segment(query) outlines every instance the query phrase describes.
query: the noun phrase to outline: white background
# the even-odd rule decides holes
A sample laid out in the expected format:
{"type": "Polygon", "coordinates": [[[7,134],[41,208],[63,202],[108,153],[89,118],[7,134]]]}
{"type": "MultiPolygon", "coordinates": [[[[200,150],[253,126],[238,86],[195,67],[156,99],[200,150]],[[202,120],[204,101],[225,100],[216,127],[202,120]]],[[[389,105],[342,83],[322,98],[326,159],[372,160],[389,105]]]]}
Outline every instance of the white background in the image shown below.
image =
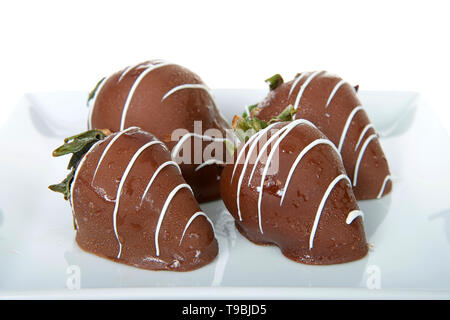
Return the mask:
{"type": "Polygon", "coordinates": [[[279,72],[289,81],[297,72],[322,69],[338,74],[353,84],[360,84],[361,90],[403,90],[418,91],[426,97],[446,128],[450,132],[449,84],[450,54],[450,12],[445,1],[283,1],[279,0],[265,1],[128,1],[1,1],[0,6],[0,125],[6,120],[9,113],[24,93],[38,91],[89,90],[105,75],[135,63],[154,58],[161,58],[184,65],[199,74],[211,88],[253,88],[264,87],[264,79],[279,72]]]}

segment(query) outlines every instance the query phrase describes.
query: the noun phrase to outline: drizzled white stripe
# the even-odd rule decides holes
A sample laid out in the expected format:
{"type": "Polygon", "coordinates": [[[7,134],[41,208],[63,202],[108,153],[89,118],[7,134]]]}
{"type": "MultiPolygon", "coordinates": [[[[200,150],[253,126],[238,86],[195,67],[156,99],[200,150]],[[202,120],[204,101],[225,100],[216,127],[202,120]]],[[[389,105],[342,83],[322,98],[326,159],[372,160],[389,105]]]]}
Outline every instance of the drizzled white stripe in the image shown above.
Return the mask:
{"type": "Polygon", "coordinates": [[[257,157],[253,166],[253,168],[249,177],[248,184],[249,186],[252,179],[254,173],[256,169],[258,163],[263,155],[265,151],[271,143],[287,129],[287,126],[285,126],[273,134],[263,146],[259,152],[257,157]]]}
{"type": "Polygon", "coordinates": [[[211,158],[207,160],[198,166],[196,167],[194,171],[197,171],[206,166],[212,165],[215,164],[224,164],[224,162],[220,160],[211,158]]]}
{"type": "Polygon", "coordinates": [[[358,156],[355,168],[353,180],[353,186],[355,187],[357,184],[357,180],[360,164],[367,147],[372,140],[376,138],[377,138],[377,134],[373,134],[367,138],[364,143],[358,155],[358,156]]]}
{"type": "Polygon", "coordinates": [[[347,175],[343,174],[337,176],[329,185],[323,196],[316,213],[312,229],[310,236],[309,245],[309,249],[312,249],[315,235],[321,215],[325,204],[330,194],[335,186],[339,181],[344,179],[345,180],[349,182],[349,183],[351,187],[351,182],[347,175]]]}
{"type": "Polygon", "coordinates": [[[316,146],[321,144],[328,145],[333,148],[339,156],[340,158],[341,156],[339,152],[336,147],[330,140],[320,138],[322,139],[317,139],[312,142],[305,147],[300,153],[297,157],[292,166],[287,177],[285,185],[283,189],[280,205],[281,206],[284,200],[289,184],[289,183],[296,168],[301,160],[310,150],[316,146]]]}
{"type": "Polygon", "coordinates": [[[195,137],[204,140],[212,142],[223,142],[227,141],[232,144],[234,143],[230,140],[226,138],[215,138],[210,136],[197,134],[195,133],[187,133],[181,137],[177,143],[173,148],[171,153],[172,159],[175,159],[178,155],[180,149],[184,142],[191,137],[195,137]]]}
{"type": "Polygon", "coordinates": [[[384,180],[382,186],[378,195],[377,194],[377,199],[381,198],[384,192],[385,188],[386,185],[389,180],[393,180],[392,179],[390,175],[387,175],[384,180]]]}
{"type": "Polygon", "coordinates": [[[291,86],[288,96],[289,99],[291,95],[297,85],[301,79],[305,77],[306,75],[306,73],[303,73],[295,79],[291,86]]]}
{"type": "Polygon", "coordinates": [[[94,94],[91,105],[90,104],[88,119],[88,128],[89,130],[92,129],[92,118],[93,112],[97,98],[104,85],[107,81],[109,78],[110,77],[105,77],[101,82],[98,87],[94,94]]]}
{"type": "Polygon", "coordinates": [[[339,152],[341,152],[346,136],[350,125],[356,113],[364,109],[363,108],[362,106],[357,106],[352,110],[347,119],[343,130],[341,135],[338,148],[339,152]]]}
{"type": "Polygon", "coordinates": [[[361,133],[359,137],[358,141],[355,147],[354,151],[356,151],[363,138],[366,133],[370,128],[374,128],[373,124],[370,123],[366,125],[361,132],[361,133]]]}
{"type": "Polygon", "coordinates": [[[252,154],[254,149],[257,145],[260,138],[270,129],[275,125],[278,123],[273,123],[264,129],[255,134],[257,137],[253,142],[249,148],[246,159],[245,159],[243,167],[238,181],[237,188],[236,203],[237,201],[238,215],[241,222],[242,218],[240,208],[240,192],[244,176],[252,154]]]}
{"type": "Polygon", "coordinates": [[[354,220],[355,219],[359,216],[364,217],[363,212],[360,210],[354,210],[350,212],[349,212],[347,217],[346,220],[346,224],[351,224],[354,220]]]}
{"type": "Polygon", "coordinates": [[[171,165],[177,168],[180,174],[181,174],[181,170],[176,162],[172,161],[166,161],[157,168],[153,174],[146,187],[142,196],[140,203],[141,206],[146,195],[152,184],[161,170],[170,165],[171,165]]]}
{"type": "Polygon", "coordinates": [[[125,130],[120,132],[113,137],[108,144],[104,150],[98,162],[92,178],[91,183],[92,184],[96,176],[98,170],[104,158],[109,150],[112,146],[115,141],[122,135],[127,132],[134,129],[140,129],[137,127],[130,127],[125,130]]]}
{"type": "Polygon", "coordinates": [[[180,90],[187,89],[200,89],[206,91],[211,98],[212,99],[213,99],[212,94],[209,88],[206,86],[202,84],[182,84],[171,89],[162,97],[161,102],[174,93],[180,90]]]}
{"type": "Polygon", "coordinates": [[[143,62],[148,65],[149,64],[154,64],[167,62],[163,59],[153,59],[151,60],[150,60],[146,62],[143,62]]]}
{"type": "Polygon", "coordinates": [[[141,82],[147,74],[154,70],[168,65],[172,65],[172,63],[165,62],[160,64],[152,65],[147,65],[147,69],[142,72],[137,78],[133,84],[128,94],[124,107],[123,106],[121,121],[120,126],[120,130],[123,130],[125,125],[125,121],[127,113],[129,107],[135,91],[141,82]]]}
{"type": "Polygon", "coordinates": [[[172,190],[166,199],[166,200],[161,211],[157,224],[155,232],[155,240],[156,256],[159,256],[159,233],[161,225],[167,210],[173,198],[179,190],[185,188],[191,191],[192,194],[192,190],[191,188],[188,184],[184,183],[179,185],[172,190]]]}
{"type": "Polygon", "coordinates": [[[246,105],[245,108],[247,115],[250,116],[250,114],[249,105],[246,105]]]}
{"type": "Polygon", "coordinates": [[[239,152],[239,153],[236,159],[233,170],[231,179],[230,180],[230,184],[231,184],[236,170],[237,166],[239,163],[241,158],[244,154],[247,147],[254,139],[260,136],[261,131],[259,131],[259,132],[251,136],[243,146],[239,152]]]}
{"type": "Polygon", "coordinates": [[[204,216],[211,225],[214,232],[214,226],[212,222],[208,217],[207,215],[202,212],[196,212],[196,213],[192,215],[186,224],[182,234],[182,236],[179,242],[179,246],[180,246],[184,237],[185,233],[189,227],[190,225],[194,220],[196,218],[199,216],[204,216]]]}
{"type": "Polygon", "coordinates": [[[165,149],[165,145],[160,141],[151,141],[140,147],[137,151],[133,156],[127,166],[121,178],[117,191],[114,209],[113,214],[113,225],[116,238],[119,244],[119,251],[117,259],[120,259],[122,249],[122,245],[119,239],[117,227],[117,217],[120,199],[123,186],[129,173],[135,162],[139,156],[144,150],[153,145],[158,144],[162,145],[165,149]]]}
{"type": "MultiPolygon", "coordinates": [[[[172,94],[177,91],[184,89],[200,89],[205,91],[209,96],[214,106],[216,106],[215,98],[214,97],[211,91],[206,85],[202,84],[183,84],[173,88],[166,93],[161,100],[161,102],[167,98],[172,94]]],[[[221,109],[217,108],[216,109],[215,111],[217,111],[219,117],[221,117],[224,122],[228,122],[227,121],[225,117],[222,113],[221,109]]]]}
{"type": "Polygon", "coordinates": [[[135,67],[133,66],[128,66],[122,73],[118,79],[117,82],[120,82],[125,75],[132,69],[135,67]]]}
{"type": "Polygon", "coordinates": [[[314,124],[307,120],[303,119],[299,119],[293,121],[284,127],[285,131],[279,138],[275,143],[270,152],[262,173],[258,199],[258,218],[260,231],[263,235],[263,231],[261,219],[261,207],[264,183],[267,173],[270,164],[275,152],[280,144],[283,140],[289,133],[293,129],[300,124],[306,124],[311,126],[315,128],[314,124]]]}
{"type": "Polygon", "coordinates": [[[79,162],[79,163],[75,171],[75,172],[70,188],[70,203],[72,208],[72,212],[75,223],[77,226],[76,219],[73,204],[73,193],[75,184],[78,177],[78,175],[89,153],[90,153],[94,150],[96,146],[102,142],[104,140],[100,140],[94,144],[89,150],[89,151],[85,153],[79,162]]]}
{"type": "Polygon", "coordinates": [[[325,108],[327,108],[329,104],[332,100],[335,95],[339,89],[345,82],[344,80],[340,80],[336,85],[331,92],[331,93],[327,101],[325,108]]]}
{"type": "MultiPolygon", "coordinates": [[[[302,85],[297,95],[294,105],[294,109],[297,110],[301,99],[303,94],[305,90],[313,79],[320,73],[323,71],[316,71],[309,76],[302,85]]],[[[296,118],[296,114],[294,114],[294,119],[296,118]]]]}

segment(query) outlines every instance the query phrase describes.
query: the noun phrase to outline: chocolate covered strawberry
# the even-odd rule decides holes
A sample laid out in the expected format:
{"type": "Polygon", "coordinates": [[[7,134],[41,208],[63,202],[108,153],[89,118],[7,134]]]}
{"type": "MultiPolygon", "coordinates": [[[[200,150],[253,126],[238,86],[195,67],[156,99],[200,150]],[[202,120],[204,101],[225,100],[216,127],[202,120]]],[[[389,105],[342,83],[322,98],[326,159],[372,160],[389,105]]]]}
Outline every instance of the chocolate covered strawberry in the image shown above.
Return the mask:
{"type": "MultiPolygon", "coordinates": [[[[226,206],[235,219],[236,226],[241,233],[250,240],[258,244],[270,244],[277,245],[285,256],[295,261],[310,264],[334,264],[356,260],[365,256],[368,251],[362,219],[362,215],[352,191],[351,181],[345,172],[340,155],[335,145],[308,120],[300,119],[284,122],[271,122],[259,121],[256,117],[245,115],[244,119],[235,119],[234,125],[240,138],[246,131],[255,132],[235,151],[235,164],[228,164],[223,171],[221,181],[221,195],[226,206]]],[[[288,113],[294,111],[287,108],[288,113]]]]}
{"type": "Polygon", "coordinates": [[[76,231],[76,241],[82,249],[112,260],[145,269],[160,270],[185,271],[196,269],[211,262],[218,254],[218,247],[211,222],[200,209],[191,188],[182,177],[180,168],[172,159],[166,145],[150,134],[135,127],[131,127],[113,134],[98,130],[91,130],[65,140],[65,144],[54,151],[54,157],[73,153],[69,164],[70,174],[62,183],[50,186],[51,190],[63,193],[65,198],[70,200],[76,231]]]}
{"type": "Polygon", "coordinates": [[[152,60],[129,67],[102,79],[89,96],[90,110],[88,121],[88,128],[106,128],[114,132],[124,130],[131,126],[137,126],[153,134],[167,145],[172,154],[173,160],[179,163],[184,177],[193,190],[197,200],[201,202],[216,199],[219,195],[219,185],[218,181],[222,168],[221,164],[224,160],[221,152],[204,152],[207,147],[224,150],[225,130],[229,127],[216,105],[209,89],[203,82],[200,77],[191,71],[181,66],[160,60],[152,60]]]}
{"type": "Polygon", "coordinates": [[[258,117],[263,120],[267,120],[291,104],[296,111],[294,119],[306,119],[315,124],[334,144],[342,156],[344,165],[353,187],[355,196],[358,200],[379,198],[391,191],[392,183],[387,160],[384,154],[374,127],[371,123],[356,93],[357,89],[353,87],[336,75],[323,71],[319,72],[306,72],[298,74],[294,80],[284,83],[280,75],[276,75],[268,79],[271,91],[264,100],[257,105],[258,117]]]}

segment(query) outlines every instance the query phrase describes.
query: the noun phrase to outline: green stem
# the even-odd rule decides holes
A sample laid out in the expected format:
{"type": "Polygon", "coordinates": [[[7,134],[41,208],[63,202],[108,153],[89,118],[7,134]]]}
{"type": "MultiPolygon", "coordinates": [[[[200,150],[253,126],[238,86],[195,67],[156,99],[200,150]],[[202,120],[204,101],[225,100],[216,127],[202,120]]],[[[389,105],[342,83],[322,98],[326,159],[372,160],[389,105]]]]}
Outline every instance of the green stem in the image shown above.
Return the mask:
{"type": "Polygon", "coordinates": [[[271,77],[265,80],[265,82],[269,84],[270,91],[274,90],[279,86],[285,82],[280,74],[276,74],[271,77]]]}
{"type": "Polygon", "coordinates": [[[66,201],[70,196],[70,187],[77,167],[81,159],[95,143],[103,139],[110,134],[109,130],[90,130],[85,132],[65,139],[64,144],[53,151],[52,155],[55,157],[61,156],[72,153],[72,156],[66,169],[71,170],[65,179],[60,183],[49,186],[49,189],[63,194],[66,201]]]}
{"type": "Polygon", "coordinates": [[[92,100],[95,95],[96,92],[100,86],[102,82],[106,80],[106,77],[103,77],[96,85],[93,90],[89,93],[87,101],[87,106],[89,106],[89,102],[92,100]]]}
{"type": "Polygon", "coordinates": [[[282,112],[276,116],[272,117],[269,121],[260,120],[257,116],[259,109],[255,107],[252,112],[250,117],[246,116],[241,117],[236,115],[233,119],[232,126],[234,130],[236,135],[241,141],[245,141],[252,136],[252,135],[265,128],[270,124],[276,122],[280,122],[291,121],[294,119],[294,115],[297,111],[292,105],[288,105],[282,112]]]}
{"type": "Polygon", "coordinates": [[[258,103],[251,105],[246,109],[248,110],[249,114],[247,114],[247,111],[244,111],[242,115],[243,118],[252,117],[253,112],[254,113],[255,108],[256,109],[258,105],[258,103]]]}

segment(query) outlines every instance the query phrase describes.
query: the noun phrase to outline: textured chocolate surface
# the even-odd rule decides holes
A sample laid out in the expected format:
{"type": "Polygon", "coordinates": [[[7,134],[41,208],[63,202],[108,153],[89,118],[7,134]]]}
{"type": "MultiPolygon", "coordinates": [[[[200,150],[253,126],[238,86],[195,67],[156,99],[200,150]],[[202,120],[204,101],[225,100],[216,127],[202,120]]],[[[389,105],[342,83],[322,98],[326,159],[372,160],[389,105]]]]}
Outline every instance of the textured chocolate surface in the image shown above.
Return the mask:
{"type": "MultiPolygon", "coordinates": [[[[125,129],[131,126],[137,126],[153,134],[167,145],[171,151],[176,147],[179,136],[175,137],[177,141],[172,141],[171,136],[173,131],[180,128],[185,129],[189,132],[194,132],[194,121],[201,121],[201,136],[207,129],[215,129],[225,138],[225,130],[229,127],[217,108],[209,90],[198,75],[183,67],[178,65],[158,60],[153,60],[136,65],[117,72],[103,80],[100,84],[94,95],[88,121],[88,128],[108,129],[115,132],[125,129]]],[[[209,164],[196,170],[198,166],[208,160],[198,154],[195,162],[193,151],[190,163],[181,164],[183,175],[186,180],[191,186],[198,201],[202,202],[219,198],[219,179],[222,167],[216,163],[209,164]]],[[[192,137],[185,141],[185,148],[193,149],[195,139],[205,148],[211,143],[200,137],[192,137]]]]}
{"type": "Polygon", "coordinates": [[[359,200],[378,198],[389,193],[393,187],[387,160],[384,154],[374,128],[371,124],[366,112],[362,108],[354,88],[337,76],[328,73],[324,72],[308,72],[297,75],[295,79],[281,85],[272,91],[268,95],[258,106],[262,108],[258,117],[264,120],[268,120],[282,111],[287,106],[291,104],[297,109],[296,119],[306,119],[312,122],[334,143],[341,153],[346,171],[352,182],[355,196],[359,200]]]}
{"type": "Polygon", "coordinates": [[[305,120],[296,120],[292,122],[278,123],[252,137],[244,146],[239,148],[235,154],[236,165],[228,164],[223,170],[221,182],[221,192],[224,203],[235,219],[236,226],[241,233],[250,240],[258,244],[276,244],[285,256],[295,261],[310,264],[334,264],[356,260],[365,256],[368,251],[362,219],[358,206],[339,154],[333,144],[316,128],[305,120]],[[260,154],[260,161],[255,162],[260,154]]]}
{"type": "Polygon", "coordinates": [[[112,260],[145,269],[181,271],[193,270],[211,262],[218,254],[218,246],[210,221],[201,211],[190,189],[180,173],[180,169],[172,160],[169,152],[166,147],[152,135],[137,128],[129,128],[128,130],[113,134],[94,145],[79,163],[71,188],[71,202],[77,226],[76,240],[80,247],[87,251],[112,260]]]}

